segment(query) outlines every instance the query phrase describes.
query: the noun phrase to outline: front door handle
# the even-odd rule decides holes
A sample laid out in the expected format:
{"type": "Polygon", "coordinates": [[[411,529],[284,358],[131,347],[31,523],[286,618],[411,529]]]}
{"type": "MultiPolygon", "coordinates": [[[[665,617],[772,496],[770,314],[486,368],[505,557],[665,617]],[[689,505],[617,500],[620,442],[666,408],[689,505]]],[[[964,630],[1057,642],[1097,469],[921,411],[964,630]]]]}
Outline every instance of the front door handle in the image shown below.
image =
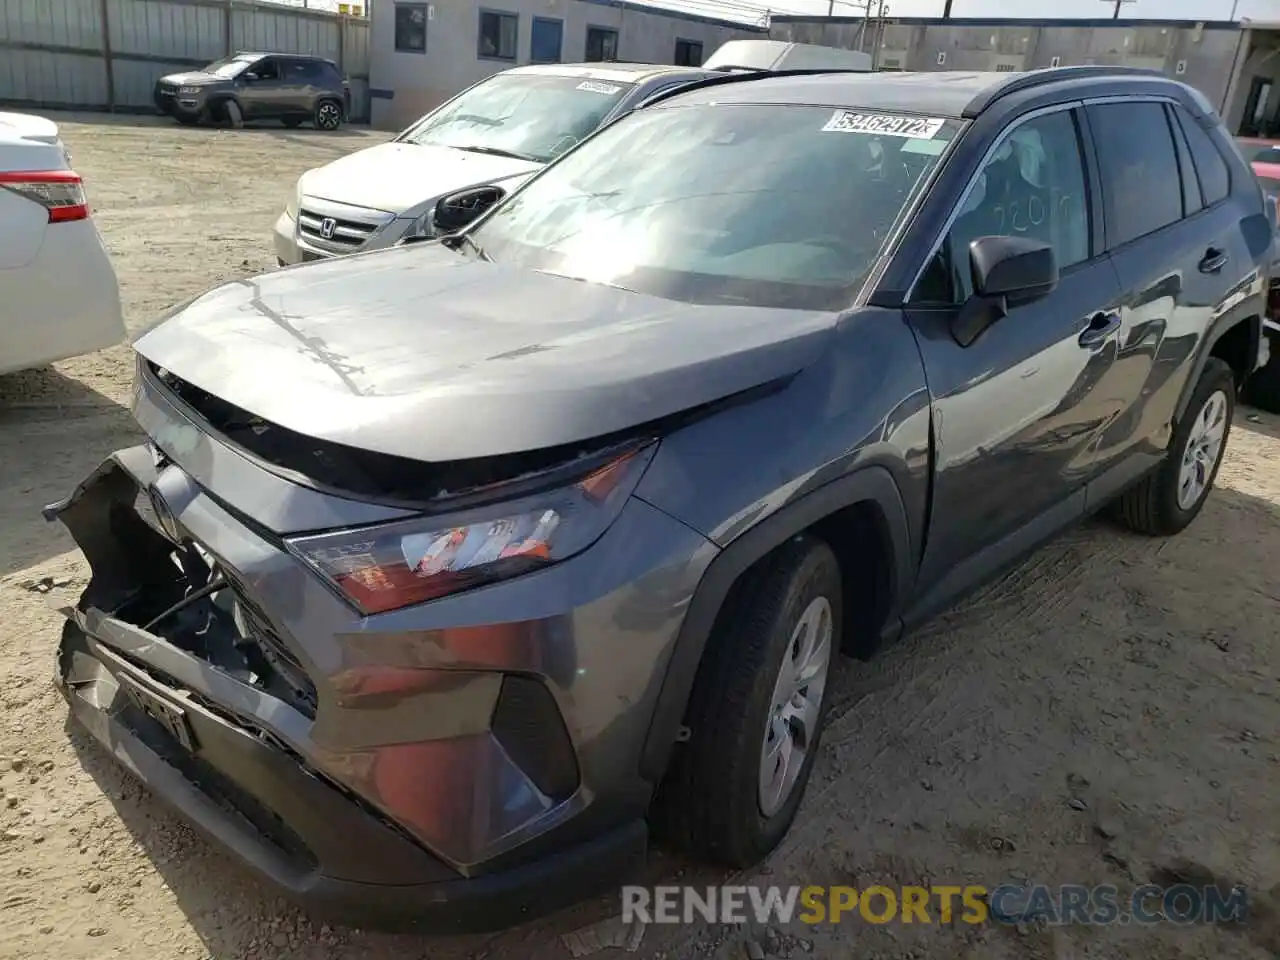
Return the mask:
{"type": "Polygon", "coordinates": [[[1218,273],[1227,263],[1229,258],[1227,252],[1211,247],[1206,252],[1204,256],[1198,264],[1198,269],[1203,273],[1218,273]]]}
{"type": "Polygon", "coordinates": [[[1080,334],[1078,338],[1079,345],[1086,348],[1093,348],[1099,346],[1118,330],[1122,321],[1119,312],[1099,312],[1091,317],[1087,326],[1080,334]]]}

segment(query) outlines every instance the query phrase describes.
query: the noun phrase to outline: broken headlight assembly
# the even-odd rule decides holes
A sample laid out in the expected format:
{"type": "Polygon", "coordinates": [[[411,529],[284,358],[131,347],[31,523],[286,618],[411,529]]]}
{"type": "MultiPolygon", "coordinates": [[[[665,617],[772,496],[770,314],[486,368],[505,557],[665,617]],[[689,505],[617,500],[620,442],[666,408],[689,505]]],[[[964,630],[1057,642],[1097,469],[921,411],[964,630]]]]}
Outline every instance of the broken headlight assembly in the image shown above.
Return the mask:
{"type": "Polygon", "coordinates": [[[591,546],[617,518],[652,458],[657,444],[649,443],[613,456],[578,479],[550,490],[446,516],[428,516],[392,523],[288,539],[288,547],[364,615],[378,614],[421,603],[544,568],[574,556],[591,546]]]}

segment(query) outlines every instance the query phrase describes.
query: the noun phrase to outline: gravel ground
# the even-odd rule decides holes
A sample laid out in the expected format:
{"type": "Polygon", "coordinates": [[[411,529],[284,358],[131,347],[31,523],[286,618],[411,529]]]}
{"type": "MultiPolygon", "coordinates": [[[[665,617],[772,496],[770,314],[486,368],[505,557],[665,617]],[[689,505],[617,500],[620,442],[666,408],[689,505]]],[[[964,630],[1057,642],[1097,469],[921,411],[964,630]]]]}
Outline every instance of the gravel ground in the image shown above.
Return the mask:
{"type": "MultiPolygon", "coordinates": [[[[1274,625],[1280,594],[1280,419],[1241,410],[1217,489],[1196,524],[1176,540],[1145,540],[1095,521],[1061,539],[975,599],[865,665],[847,665],[836,687],[836,708],[801,816],[784,845],[765,866],[731,880],[765,884],[1058,883],[1170,884],[1179,878],[1245,884],[1254,905],[1247,923],[1230,926],[1026,928],[846,925],[836,928],[650,927],[634,954],[637,960],[775,955],[832,958],[1280,957],[1280,669],[1274,625]]],[[[610,897],[503,935],[449,940],[377,935],[320,925],[279,900],[180,823],[65,722],[66,709],[49,684],[59,621],[32,586],[43,576],[83,583],[86,567],[60,529],[43,525],[37,509],[66,492],[106,454],[138,436],[125,409],[131,371],[124,347],[0,380],[0,677],[0,879],[0,957],[148,957],[553,960],[570,957],[582,942],[562,935],[609,917],[618,902],[610,897]]],[[[217,283],[268,268],[270,225],[301,171],[382,139],[381,133],[190,130],[151,120],[60,117],[119,273],[129,324],[135,330],[172,305],[217,283]]],[[[728,878],[658,857],[651,877],[704,884],[728,878]]]]}

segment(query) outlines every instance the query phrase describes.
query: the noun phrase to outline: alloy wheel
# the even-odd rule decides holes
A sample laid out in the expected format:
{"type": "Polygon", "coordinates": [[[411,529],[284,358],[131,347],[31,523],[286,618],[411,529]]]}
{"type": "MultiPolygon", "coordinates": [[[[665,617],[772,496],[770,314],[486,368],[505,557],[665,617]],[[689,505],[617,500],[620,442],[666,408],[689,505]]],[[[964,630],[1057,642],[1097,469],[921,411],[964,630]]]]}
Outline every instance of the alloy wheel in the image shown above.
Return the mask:
{"type": "Polygon", "coordinates": [[[1211,393],[1198,413],[1189,433],[1180,464],[1177,495],[1179,508],[1185,511],[1192,509],[1204,495],[1207,490],[1216,467],[1223,453],[1223,442],[1227,425],[1228,398],[1222,390],[1211,393]]]}
{"type": "Polygon", "coordinates": [[[768,818],[782,808],[796,786],[807,755],[814,745],[832,657],[834,625],[831,606],[826,597],[820,596],[812,600],[798,619],[776,678],[761,751],[758,799],[761,814],[768,818]]]}

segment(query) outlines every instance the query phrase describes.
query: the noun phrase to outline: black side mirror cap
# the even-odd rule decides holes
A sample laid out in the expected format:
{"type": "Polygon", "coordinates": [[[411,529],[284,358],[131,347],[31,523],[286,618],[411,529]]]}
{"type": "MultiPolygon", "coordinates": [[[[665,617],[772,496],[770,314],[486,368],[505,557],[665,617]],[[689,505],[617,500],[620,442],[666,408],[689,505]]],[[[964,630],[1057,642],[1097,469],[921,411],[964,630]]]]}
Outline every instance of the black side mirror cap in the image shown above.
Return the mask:
{"type": "Polygon", "coordinates": [[[486,212],[506,195],[506,191],[497,186],[486,186],[469,188],[449,195],[438,201],[433,211],[432,220],[433,231],[436,236],[447,236],[469,225],[486,212]]]}
{"type": "Polygon", "coordinates": [[[988,327],[1006,316],[1010,308],[1036,301],[1052,293],[1058,284],[1059,272],[1054,251],[1050,245],[1042,241],[1018,236],[988,236],[975,239],[969,245],[970,262],[975,293],[961,309],[952,325],[953,336],[961,346],[969,346],[988,327]]]}

